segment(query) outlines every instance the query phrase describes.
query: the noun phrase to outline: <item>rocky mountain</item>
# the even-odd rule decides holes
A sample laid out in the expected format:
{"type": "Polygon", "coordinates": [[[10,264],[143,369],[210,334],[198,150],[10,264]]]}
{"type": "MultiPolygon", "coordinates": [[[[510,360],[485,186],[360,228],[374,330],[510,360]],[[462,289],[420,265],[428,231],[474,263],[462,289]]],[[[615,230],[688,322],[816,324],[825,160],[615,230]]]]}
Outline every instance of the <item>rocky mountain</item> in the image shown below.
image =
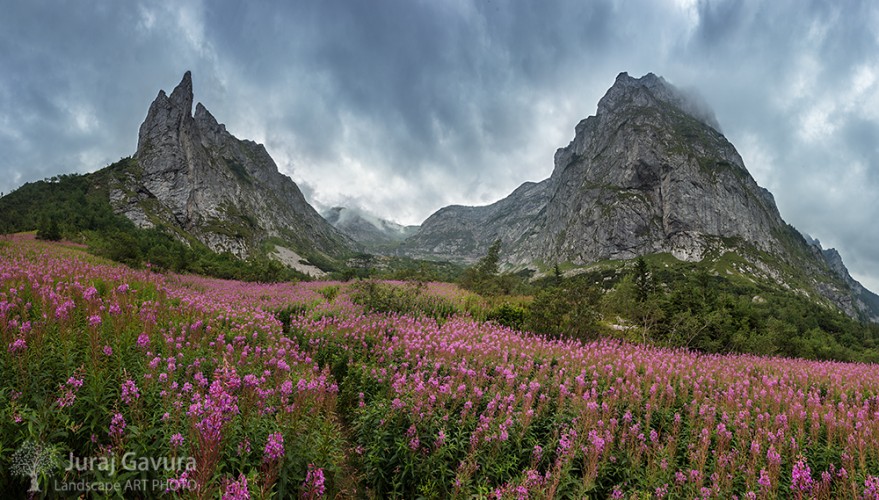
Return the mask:
{"type": "Polygon", "coordinates": [[[495,240],[502,239],[506,262],[514,265],[527,267],[534,263],[530,256],[519,256],[518,251],[528,246],[538,235],[539,221],[543,220],[550,193],[550,179],[539,183],[524,183],[509,196],[491,205],[478,207],[471,207],[454,205],[442,208],[423,222],[418,231],[404,242],[400,249],[400,253],[417,258],[447,260],[456,262],[471,263],[480,258],[495,240]]]}
{"type": "Polygon", "coordinates": [[[733,145],[722,134],[712,112],[697,98],[686,94],[652,73],[636,79],[622,72],[598,104],[597,113],[578,123],[572,143],[556,152],[551,177],[539,183],[525,183],[503,200],[484,207],[448,206],[431,215],[398,251],[409,256],[471,262],[481,257],[495,240],[501,239],[503,259],[509,267],[544,270],[556,263],[580,266],[604,260],[630,259],[646,254],[669,253],[681,260],[694,261],[730,252],[746,257],[752,271],[803,293],[814,293],[853,316],[879,316],[879,307],[873,308],[857,296],[846,272],[837,272],[821,251],[816,252],[796,230],[783,221],[771,194],[754,181],[733,145]]]}
{"type": "Polygon", "coordinates": [[[295,183],[280,172],[263,145],[233,137],[200,102],[192,113],[193,91],[191,72],[186,72],[182,80],[169,96],[161,90],[151,105],[139,132],[135,167],[129,169],[122,178],[110,186],[110,199],[114,209],[142,228],[161,227],[174,233],[181,239],[194,238],[218,252],[228,251],[242,259],[258,254],[271,256],[297,267],[305,257],[329,258],[342,256],[355,248],[355,243],[326,222],[308,203],[295,183]]]}
{"type": "Polygon", "coordinates": [[[368,251],[381,251],[395,247],[418,230],[418,226],[405,226],[379,217],[359,209],[343,207],[334,207],[321,214],[334,227],[360,244],[368,251]]]}
{"type": "Polygon", "coordinates": [[[873,322],[879,322],[879,296],[866,288],[859,282],[852,277],[843,262],[842,258],[835,248],[824,249],[819,240],[814,239],[807,235],[804,235],[807,242],[812,247],[814,252],[822,257],[829,267],[831,272],[837,276],[851,291],[853,296],[853,305],[856,310],[865,312],[868,319],[873,322]]]}

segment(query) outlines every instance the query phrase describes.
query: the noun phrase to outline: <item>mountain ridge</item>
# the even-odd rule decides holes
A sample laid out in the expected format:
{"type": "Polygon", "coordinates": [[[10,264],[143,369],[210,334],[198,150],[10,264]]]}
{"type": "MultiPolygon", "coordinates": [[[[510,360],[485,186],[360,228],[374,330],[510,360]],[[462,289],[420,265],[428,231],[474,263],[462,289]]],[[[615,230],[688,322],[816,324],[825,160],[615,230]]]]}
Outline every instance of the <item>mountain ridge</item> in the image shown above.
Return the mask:
{"type": "MultiPolygon", "coordinates": [[[[170,94],[160,89],[140,127],[136,155],[69,183],[77,196],[109,198],[107,210],[144,229],[155,228],[187,244],[199,243],[220,254],[227,252],[241,259],[273,259],[316,277],[363,257],[362,250],[411,258],[473,263],[498,239],[502,244],[502,260],[507,269],[545,273],[559,265],[569,270],[603,261],[624,261],[647,255],[668,254],[681,261],[723,260],[725,255],[736,255],[735,265],[716,272],[736,273],[747,279],[761,279],[839,310],[855,318],[879,321],[879,297],[852,278],[838,253],[803,235],[783,220],[771,193],[756,183],[733,145],[724,137],[712,112],[698,96],[685,93],[652,73],[636,79],[622,72],[598,103],[596,114],[578,122],[571,143],[555,151],[552,175],[540,182],[525,182],[507,196],[489,205],[474,207],[456,205],[440,208],[418,227],[398,225],[359,210],[335,207],[321,217],[290,178],[280,172],[263,145],[233,137],[202,103],[193,104],[192,76],[188,71],[170,94]]],[[[95,217],[77,215],[81,220],[65,222],[66,230],[95,228],[95,217]]],[[[3,217],[4,227],[19,228],[23,223],[3,217]]],[[[51,184],[33,187],[32,192],[48,192],[51,184]]],[[[56,218],[57,208],[40,216],[56,218]]],[[[18,208],[33,211],[33,201],[18,208]]]]}
{"type": "Polygon", "coordinates": [[[420,226],[404,225],[382,218],[363,210],[355,208],[336,206],[324,211],[321,215],[334,227],[363,246],[365,250],[379,253],[395,247],[408,237],[415,233],[420,226]]]}

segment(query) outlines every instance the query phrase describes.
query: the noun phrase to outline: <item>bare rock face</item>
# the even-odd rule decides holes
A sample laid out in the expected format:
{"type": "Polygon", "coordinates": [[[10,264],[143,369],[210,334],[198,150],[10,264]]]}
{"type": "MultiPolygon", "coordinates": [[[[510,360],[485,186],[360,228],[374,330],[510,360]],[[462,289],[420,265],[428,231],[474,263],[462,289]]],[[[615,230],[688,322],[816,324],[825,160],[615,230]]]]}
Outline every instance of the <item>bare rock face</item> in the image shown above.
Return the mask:
{"type": "Polygon", "coordinates": [[[879,323],[879,296],[867,289],[859,282],[852,277],[843,262],[842,258],[835,248],[823,249],[819,240],[805,237],[816,253],[826,261],[832,273],[838,277],[852,293],[846,307],[842,309],[848,314],[853,316],[852,311],[860,312],[868,321],[879,323]]]}
{"type": "Polygon", "coordinates": [[[405,251],[413,255],[471,261],[478,259],[495,239],[501,238],[508,263],[519,266],[560,262],[583,264],[605,259],[628,259],[649,253],[669,252],[685,260],[700,260],[708,247],[703,238],[740,238],[766,251],[779,246],[774,233],[784,225],[771,195],[751,178],[736,150],[717,129],[716,120],[707,107],[651,73],[637,80],[623,72],[599,103],[597,114],[579,122],[573,142],[556,152],[554,170],[550,178],[538,184],[526,183],[500,202],[484,207],[445,207],[427,219],[416,235],[406,242],[405,251]]]}
{"type": "Polygon", "coordinates": [[[524,183],[509,196],[491,205],[480,207],[451,206],[442,208],[429,217],[415,234],[404,242],[400,252],[418,258],[437,259],[471,263],[482,257],[494,241],[499,239],[503,242],[508,261],[517,264],[530,264],[532,257],[529,249],[537,245],[549,197],[550,180],[539,183],[524,183]]]}
{"type": "Polygon", "coordinates": [[[151,105],[146,118],[140,128],[136,157],[138,168],[127,174],[127,180],[110,191],[113,206],[140,227],[164,227],[176,232],[189,234],[217,252],[228,251],[241,258],[270,251],[267,240],[281,241],[300,252],[337,256],[351,249],[354,242],[331,227],[308,203],[294,182],[280,172],[262,144],[234,138],[200,102],[192,115],[193,95],[191,73],[187,72],[169,97],[161,90],[151,105]]]}
{"type": "Polygon", "coordinates": [[[649,253],[668,252],[695,260],[702,258],[703,237],[739,238],[767,251],[780,248],[775,232],[784,225],[771,195],[756,184],[733,146],[712,126],[713,116],[690,114],[686,98],[662,79],[651,74],[635,80],[623,72],[598,105],[598,114],[577,124],[575,140],[556,153],[552,177],[553,195],[547,205],[541,233],[546,244],[529,249],[530,255],[542,261],[585,263],[606,259],[628,259],[649,253]]]}
{"type": "MultiPolygon", "coordinates": [[[[540,269],[559,263],[582,265],[608,259],[631,259],[646,254],[669,253],[681,260],[700,261],[707,255],[728,252],[770,255],[810,281],[809,288],[850,315],[868,314],[864,295],[858,296],[843,265],[809,248],[802,236],[782,220],[771,193],[756,184],[733,145],[721,134],[715,116],[699,98],[684,93],[652,73],[636,79],[622,72],[598,104],[597,114],[578,123],[572,143],[556,152],[552,177],[539,183],[526,183],[502,200],[484,207],[449,206],[436,212],[423,223],[419,231],[400,246],[400,252],[415,257],[471,262],[481,257],[495,240],[501,239],[502,258],[509,267],[540,269]]],[[[751,264],[787,288],[786,277],[777,269],[756,257],[751,264]]]]}

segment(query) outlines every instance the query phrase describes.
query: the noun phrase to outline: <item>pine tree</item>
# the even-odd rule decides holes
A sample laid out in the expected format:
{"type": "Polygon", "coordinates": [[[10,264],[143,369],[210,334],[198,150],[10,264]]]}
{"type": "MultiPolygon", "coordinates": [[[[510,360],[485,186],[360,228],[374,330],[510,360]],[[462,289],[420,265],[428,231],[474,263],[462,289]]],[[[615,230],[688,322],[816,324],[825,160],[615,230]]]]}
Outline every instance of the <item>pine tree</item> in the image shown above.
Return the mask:
{"type": "Polygon", "coordinates": [[[478,273],[481,277],[486,278],[497,275],[499,270],[499,257],[501,244],[501,240],[497,239],[489,248],[487,253],[478,263],[476,267],[478,273]]]}
{"type": "Polygon", "coordinates": [[[636,262],[634,277],[634,281],[636,288],[636,300],[640,303],[646,302],[653,290],[652,279],[649,268],[643,257],[639,257],[636,262]]]}

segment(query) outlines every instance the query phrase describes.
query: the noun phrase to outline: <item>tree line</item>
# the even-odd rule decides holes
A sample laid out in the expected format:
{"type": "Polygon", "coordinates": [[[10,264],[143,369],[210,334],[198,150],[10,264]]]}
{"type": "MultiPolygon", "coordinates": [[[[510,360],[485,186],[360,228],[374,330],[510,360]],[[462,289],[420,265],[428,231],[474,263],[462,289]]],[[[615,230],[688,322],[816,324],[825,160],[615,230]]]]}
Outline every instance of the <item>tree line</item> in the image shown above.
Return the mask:
{"type": "Polygon", "coordinates": [[[573,276],[564,276],[556,265],[548,276],[532,281],[523,276],[499,271],[500,245],[498,240],[479,262],[465,271],[460,281],[462,287],[495,299],[496,305],[489,318],[511,327],[557,337],[573,337],[588,341],[601,337],[611,337],[663,346],[688,348],[711,353],[746,353],[828,360],[879,362],[879,325],[861,323],[836,310],[770,283],[732,279],[713,271],[709,264],[680,262],[661,266],[652,265],[643,257],[614,268],[589,271],[573,276]],[[529,295],[531,300],[505,299],[509,294],[529,295]]]}

